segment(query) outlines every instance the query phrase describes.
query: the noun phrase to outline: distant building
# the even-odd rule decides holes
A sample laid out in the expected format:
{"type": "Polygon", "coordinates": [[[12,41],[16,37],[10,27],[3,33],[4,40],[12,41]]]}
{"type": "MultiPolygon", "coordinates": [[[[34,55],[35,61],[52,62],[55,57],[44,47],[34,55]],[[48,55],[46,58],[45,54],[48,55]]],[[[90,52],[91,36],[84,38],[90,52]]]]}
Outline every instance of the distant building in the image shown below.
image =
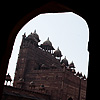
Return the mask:
{"type": "MultiPolygon", "coordinates": [[[[25,91],[30,91],[39,94],[48,96],[49,100],[85,100],[86,98],[86,93],[87,81],[85,75],[83,77],[82,73],[76,73],[75,70],[75,66],[73,62],[69,64],[65,56],[65,58],[61,60],[62,54],[59,48],[59,47],[55,50],[49,38],[44,42],[40,45],[38,45],[38,41],[39,43],[40,41],[39,37],[35,29],[34,33],[32,33],[26,37],[26,36],[24,33],[22,40],[22,42],[20,48],[17,64],[16,68],[14,81],[13,86],[14,87],[8,87],[11,88],[9,91],[13,90],[18,92],[25,91]]],[[[30,95],[28,94],[24,97],[29,97],[30,95]]],[[[8,88],[6,85],[5,88],[8,88]]],[[[15,98],[15,100],[19,100],[17,99],[15,98]]],[[[41,95],[40,98],[41,100],[41,95]]],[[[31,99],[26,99],[29,100],[31,99]]],[[[37,96],[39,96],[38,94],[37,96]]],[[[45,98],[43,99],[45,100],[45,98]]],[[[11,98],[10,100],[12,100],[11,98]]],[[[5,95],[5,92],[4,93],[5,95]]]]}

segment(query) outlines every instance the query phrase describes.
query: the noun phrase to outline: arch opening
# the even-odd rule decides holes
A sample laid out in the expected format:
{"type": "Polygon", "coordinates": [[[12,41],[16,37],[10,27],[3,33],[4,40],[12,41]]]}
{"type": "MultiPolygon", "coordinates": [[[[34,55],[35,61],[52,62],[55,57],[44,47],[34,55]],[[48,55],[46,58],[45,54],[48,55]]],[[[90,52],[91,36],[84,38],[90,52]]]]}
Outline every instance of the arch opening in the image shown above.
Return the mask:
{"type": "MultiPolygon", "coordinates": [[[[88,46],[89,36],[89,31],[88,26],[85,20],[79,16],[71,12],[66,12],[64,13],[53,13],[41,14],[37,16],[31,20],[25,25],[24,26],[19,32],[16,38],[15,44],[16,43],[16,47],[13,47],[13,50],[17,47],[13,53],[12,51],[12,55],[15,51],[16,57],[16,59],[14,55],[11,59],[15,60],[9,62],[9,66],[11,66],[13,67],[13,68],[8,67],[8,74],[10,70],[13,70],[11,73],[14,73],[14,67],[13,66],[17,67],[16,66],[16,64],[19,50],[18,47],[20,48],[20,46],[22,38],[21,38],[24,33],[26,32],[26,36],[27,36],[36,29],[36,31],[39,36],[41,41],[40,41],[39,45],[44,42],[47,38],[49,36],[51,42],[52,39],[52,43],[55,48],[56,49],[59,45],[60,47],[63,55],[62,59],[66,56],[69,61],[70,64],[73,60],[76,67],[77,72],[79,71],[86,75],[87,77],[88,68],[89,54],[87,50],[88,46]],[[11,64],[11,63],[10,62],[14,62],[12,66],[11,64]],[[17,44],[16,40],[17,41],[19,42],[17,44]],[[81,43],[85,43],[84,45],[81,43]],[[85,60],[84,62],[83,60],[84,58],[85,60]],[[83,57],[81,56],[82,54],[83,56],[83,57]],[[85,68],[82,67],[86,66],[85,67],[85,68]],[[84,52],[85,49],[85,54],[84,52]],[[72,51],[72,55],[71,53],[72,51]],[[77,51],[77,55],[76,53],[77,51]],[[85,65],[84,64],[85,61],[85,65]],[[83,71],[84,69],[84,73],[83,71]],[[80,31],[77,31],[78,30],[80,31]],[[80,64],[82,65],[79,65],[80,64]]],[[[13,80],[14,78],[14,74],[12,76],[13,80]]],[[[58,56],[57,58],[59,58],[58,56]]]]}
{"type": "MultiPolygon", "coordinates": [[[[48,10],[48,9],[46,9],[46,11],[43,9],[41,11],[39,11],[40,10],[40,8],[38,8],[39,10],[37,10],[37,13],[35,12],[34,11],[31,14],[33,14],[33,17],[31,16],[30,17],[24,17],[23,21],[22,20],[18,22],[18,24],[16,24],[15,28],[12,31],[10,35],[10,38],[8,42],[8,48],[7,48],[8,53],[4,53],[9,55],[9,57],[7,57],[8,58],[11,56],[9,54],[12,52],[10,51],[12,49],[12,46],[14,42],[14,40],[17,34],[18,34],[18,32],[24,24],[37,15],[40,14],[42,12],[42,13],[45,13],[46,12],[47,13],[47,12],[65,12],[65,11],[71,11],[71,9],[66,9],[66,7],[63,6],[60,6],[60,7],[56,8],[57,6],[54,5],[54,6],[48,6],[47,8],[50,8],[50,7],[55,8],[50,10],[50,9],[48,10]],[[58,8],[63,8],[63,9],[58,9],[58,8]],[[37,13],[39,13],[37,14],[37,13]],[[12,40],[10,41],[10,40],[12,40]],[[9,45],[9,44],[11,44],[9,45]],[[9,52],[10,52],[10,53],[9,52]]],[[[8,64],[8,62],[3,59],[3,62],[5,62],[6,64],[1,64],[5,66],[1,66],[4,67],[5,69],[6,70],[8,64]]],[[[6,73],[6,71],[5,72],[4,71],[2,76],[3,76],[2,78],[4,79],[4,74],[6,73]]],[[[29,16],[30,14],[26,15],[29,16]]],[[[1,91],[2,91],[2,88],[1,88],[1,91]]],[[[5,55],[4,57],[6,57],[5,55]]],[[[2,83],[1,81],[0,83],[2,83]]],[[[3,68],[0,68],[3,69],[3,68]]],[[[80,11],[81,12],[81,10],[80,11]]],[[[85,15],[83,14],[85,16],[85,15]]],[[[6,59],[6,60],[8,60],[6,59]]],[[[3,71],[1,70],[1,71],[3,71]]],[[[23,14],[22,15],[23,15],[23,14]]]]}

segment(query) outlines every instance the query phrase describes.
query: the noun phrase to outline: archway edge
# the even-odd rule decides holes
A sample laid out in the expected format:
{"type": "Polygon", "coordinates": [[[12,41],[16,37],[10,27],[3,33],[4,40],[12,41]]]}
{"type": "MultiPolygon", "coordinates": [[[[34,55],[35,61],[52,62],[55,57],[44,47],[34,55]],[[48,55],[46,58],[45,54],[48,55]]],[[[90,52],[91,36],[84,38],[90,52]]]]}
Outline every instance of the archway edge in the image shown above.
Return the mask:
{"type": "MultiPolygon", "coordinates": [[[[10,58],[13,47],[14,42],[17,35],[20,29],[29,21],[33,18],[40,14],[49,13],[56,13],[60,12],[58,13],[68,12],[72,12],[77,14],[81,16],[82,18],[81,14],[72,9],[71,9],[68,7],[62,4],[58,3],[54,1],[53,1],[51,2],[50,2],[38,8],[37,8],[32,11],[31,11],[25,15],[22,19],[20,17],[20,20],[16,23],[14,27],[9,34],[9,35],[6,47],[5,47],[6,49],[3,56],[1,63],[0,73],[1,73],[0,83],[1,85],[2,86],[3,86],[4,80],[5,75],[7,70],[9,59],[10,58]]],[[[2,91],[3,87],[2,87],[1,88],[0,90],[2,91]]],[[[1,92],[0,94],[2,94],[1,92]]]]}
{"type": "Polygon", "coordinates": [[[8,36],[7,49],[6,48],[7,51],[10,50],[10,54],[11,54],[12,48],[14,44],[15,39],[20,29],[28,22],[32,19],[40,14],[51,13],[61,13],[68,12],[72,12],[82,17],[80,13],[75,11],[75,10],[72,9],[66,6],[55,1],[52,1],[48,3],[32,11],[31,11],[24,16],[23,18],[18,21],[10,33],[9,38],[8,36]]]}
{"type": "Polygon", "coordinates": [[[72,12],[82,17],[81,14],[70,8],[66,6],[61,4],[54,1],[53,1],[51,2],[50,2],[42,6],[41,7],[34,10],[30,12],[17,22],[15,26],[12,30],[9,37],[8,41],[8,45],[10,41],[9,40],[13,39],[14,36],[14,40],[17,35],[20,29],[28,22],[32,19],[40,14],[51,13],[61,13],[68,12],[72,12]]]}

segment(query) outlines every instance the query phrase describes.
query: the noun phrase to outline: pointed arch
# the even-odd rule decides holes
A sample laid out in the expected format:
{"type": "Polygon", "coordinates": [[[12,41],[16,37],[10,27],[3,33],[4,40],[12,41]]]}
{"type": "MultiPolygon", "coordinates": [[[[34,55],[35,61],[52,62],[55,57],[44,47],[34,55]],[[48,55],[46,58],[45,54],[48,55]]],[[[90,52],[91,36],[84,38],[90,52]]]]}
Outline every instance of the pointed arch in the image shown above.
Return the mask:
{"type": "MultiPolygon", "coordinates": [[[[62,12],[66,12],[70,11],[74,12],[76,11],[74,10],[73,10],[67,7],[67,5],[66,3],[66,6],[64,6],[61,4],[59,4],[55,2],[49,2],[49,3],[41,7],[37,6],[36,8],[30,9],[34,11],[30,12],[30,11],[29,9],[27,13],[27,9],[26,12],[23,13],[25,14],[21,13],[22,15],[19,15],[18,12],[15,11],[18,16],[18,17],[21,16],[21,17],[22,18],[16,19],[14,17],[15,21],[14,23],[11,23],[11,27],[8,27],[11,29],[8,29],[11,31],[7,32],[8,30],[6,31],[8,35],[7,34],[7,39],[5,40],[8,40],[6,46],[4,47],[4,51],[2,55],[1,64],[0,71],[1,75],[0,73],[1,76],[0,81],[1,86],[0,90],[0,94],[2,94],[3,87],[2,87],[4,82],[5,76],[7,70],[9,59],[10,58],[13,47],[14,42],[17,34],[20,29],[30,20],[36,16],[41,13],[47,13],[47,12],[51,13],[62,12]],[[15,26],[16,21],[17,23],[15,26]],[[26,16],[24,15],[27,14],[26,16]],[[30,13],[28,13],[29,11],[30,13]]],[[[82,10],[80,10],[80,12],[82,15],[82,17],[84,14],[84,17],[89,18],[84,13],[82,14],[82,10]]],[[[69,6],[69,7],[73,4],[71,3],[68,4],[69,6]]],[[[20,8],[24,8],[22,6],[22,4],[20,8]]],[[[12,16],[13,12],[11,15],[9,14],[11,16],[12,16]]],[[[78,15],[79,13],[76,12],[78,15]]],[[[74,6],[73,9],[75,9],[74,6]]],[[[9,8],[8,10],[10,11],[9,8]]],[[[41,4],[40,2],[39,4],[41,4]]],[[[21,9],[20,11],[22,11],[21,9]]],[[[79,3],[78,4],[79,6],[79,3]]]]}

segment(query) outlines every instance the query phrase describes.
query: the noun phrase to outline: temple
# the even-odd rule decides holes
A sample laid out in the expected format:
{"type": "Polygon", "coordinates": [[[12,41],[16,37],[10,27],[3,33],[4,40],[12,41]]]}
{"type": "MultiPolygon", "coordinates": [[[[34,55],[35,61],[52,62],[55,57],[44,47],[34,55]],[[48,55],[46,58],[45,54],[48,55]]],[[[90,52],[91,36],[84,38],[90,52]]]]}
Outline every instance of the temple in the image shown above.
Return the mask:
{"type": "MultiPolygon", "coordinates": [[[[17,62],[14,80],[13,87],[11,87],[12,89],[13,90],[18,92],[23,91],[37,93],[37,97],[39,96],[41,100],[41,98],[45,100],[86,100],[86,94],[87,80],[84,74],[83,76],[82,73],[78,72],[76,74],[74,62],[69,63],[66,57],[66,55],[64,59],[61,59],[62,55],[63,56],[61,51],[59,48],[59,47],[55,50],[52,44],[52,43],[48,37],[46,41],[45,41],[40,45],[38,44],[40,41],[39,37],[35,30],[34,32],[30,34],[26,37],[26,32],[22,37],[22,42],[21,44],[17,62]],[[42,98],[39,94],[48,96],[48,99],[47,97],[42,98]]],[[[10,75],[7,75],[6,82],[11,81],[10,75]]],[[[30,97],[29,93],[28,95],[27,93],[27,97],[30,97]]],[[[26,100],[30,100],[32,99],[28,99],[26,100]]],[[[9,87],[4,87],[7,88],[9,87]]],[[[11,98],[10,100],[12,100],[11,98]]],[[[6,92],[6,89],[5,90],[6,92]]]]}

